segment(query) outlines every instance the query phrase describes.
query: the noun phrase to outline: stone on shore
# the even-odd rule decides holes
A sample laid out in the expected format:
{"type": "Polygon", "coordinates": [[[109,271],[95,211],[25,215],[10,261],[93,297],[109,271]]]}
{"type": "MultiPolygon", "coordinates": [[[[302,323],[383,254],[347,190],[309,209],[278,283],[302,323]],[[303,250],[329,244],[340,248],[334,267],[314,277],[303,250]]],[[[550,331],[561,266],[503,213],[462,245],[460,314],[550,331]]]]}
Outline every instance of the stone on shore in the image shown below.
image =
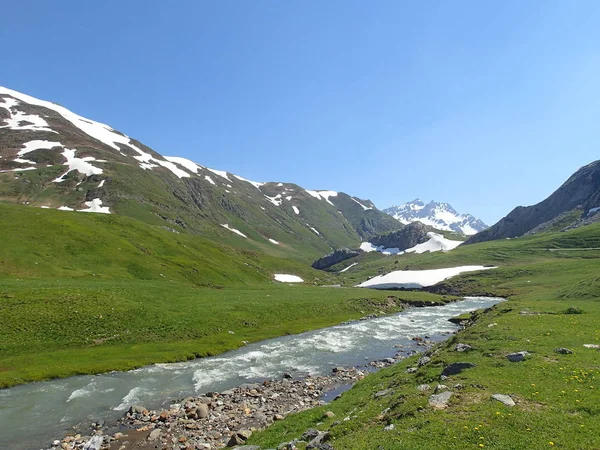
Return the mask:
{"type": "Polygon", "coordinates": [[[494,394],[493,396],[492,394],[492,399],[496,400],[502,403],[507,406],[511,407],[516,405],[516,404],[512,398],[508,395],[502,394],[494,394]]]}
{"type": "Polygon", "coordinates": [[[447,391],[440,393],[431,395],[429,399],[429,405],[436,409],[443,409],[447,408],[449,400],[453,394],[451,391],[447,391]]]}

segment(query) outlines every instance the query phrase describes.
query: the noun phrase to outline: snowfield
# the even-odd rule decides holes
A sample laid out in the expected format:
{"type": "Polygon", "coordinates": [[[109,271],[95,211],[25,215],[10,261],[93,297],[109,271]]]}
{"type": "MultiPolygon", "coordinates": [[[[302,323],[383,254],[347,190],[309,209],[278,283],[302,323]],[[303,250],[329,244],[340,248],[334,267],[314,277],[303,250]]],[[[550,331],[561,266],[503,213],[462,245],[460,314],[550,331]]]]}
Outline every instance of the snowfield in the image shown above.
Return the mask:
{"type": "Polygon", "coordinates": [[[456,267],[440,269],[395,271],[384,275],[376,276],[356,286],[360,287],[378,289],[397,289],[401,288],[410,289],[417,289],[434,285],[444,280],[465,272],[493,269],[497,267],[473,266],[460,266],[456,267]]]}
{"type": "Polygon", "coordinates": [[[247,237],[245,234],[238,230],[229,226],[228,224],[221,224],[221,226],[237,234],[242,237],[247,238],[247,237]]]}
{"type": "Polygon", "coordinates": [[[275,281],[282,282],[295,283],[302,282],[305,281],[301,278],[295,275],[285,274],[274,274],[274,277],[275,281]]]}
{"type": "Polygon", "coordinates": [[[443,235],[432,232],[428,232],[429,240],[426,242],[404,250],[397,248],[385,248],[382,246],[376,246],[369,242],[362,242],[359,248],[365,252],[379,252],[385,255],[394,255],[408,253],[416,253],[418,254],[426,252],[445,251],[451,250],[459,246],[463,242],[447,239],[443,235]]]}

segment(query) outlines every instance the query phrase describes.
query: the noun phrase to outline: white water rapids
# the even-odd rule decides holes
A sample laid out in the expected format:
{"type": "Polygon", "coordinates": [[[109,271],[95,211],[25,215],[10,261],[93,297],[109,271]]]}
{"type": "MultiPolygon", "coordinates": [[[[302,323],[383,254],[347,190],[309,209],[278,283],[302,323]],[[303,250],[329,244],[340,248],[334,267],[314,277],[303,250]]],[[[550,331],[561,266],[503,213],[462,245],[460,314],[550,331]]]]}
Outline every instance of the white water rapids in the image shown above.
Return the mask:
{"type": "MultiPolygon", "coordinates": [[[[109,422],[122,416],[131,405],[138,404],[152,409],[191,394],[226,390],[246,382],[281,377],[285,371],[294,375],[311,374],[328,374],[336,366],[359,366],[371,361],[391,356],[398,352],[394,345],[401,344],[405,352],[419,349],[411,338],[428,335],[434,341],[441,341],[458,329],[448,319],[472,310],[489,307],[503,300],[499,298],[468,297],[464,300],[438,307],[412,308],[397,314],[255,343],[218,356],[171,364],[158,364],[126,372],[116,372],[94,376],[81,376],[24,385],[0,391],[0,448],[8,450],[47,448],[54,439],[61,438],[65,431],[77,425],[103,420],[109,422]]],[[[83,426],[82,435],[89,431],[83,426]]]]}

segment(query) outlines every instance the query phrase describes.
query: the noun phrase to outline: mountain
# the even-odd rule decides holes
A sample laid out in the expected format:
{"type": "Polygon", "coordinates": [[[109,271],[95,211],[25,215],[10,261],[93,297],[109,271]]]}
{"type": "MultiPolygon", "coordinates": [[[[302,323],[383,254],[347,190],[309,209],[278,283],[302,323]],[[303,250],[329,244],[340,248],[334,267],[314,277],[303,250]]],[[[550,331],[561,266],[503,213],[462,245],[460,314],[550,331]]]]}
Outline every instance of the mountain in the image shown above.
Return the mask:
{"type": "Polygon", "coordinates": [[[23,204],[36,207],[123,215],[176,232],[195,233],[212,240],[238,247],[261,251],[277,256],[307,260],[345,246],[357,246],[372,235],[400,228],[395,220],[379,210],[371,202],[344,193],[326,190],[308,190],[294,184],[281,182],[254,182],[228,172],[209,168],[184,158],[164,156],[109,126],[80,116],[62,106],[5,88],[0,87],[0,202],[23,204]]]}
{"type": "Polygon", "coordinates": [[[468,244],[498,239],[511,238],[546,231],[560,231],[588,224],[595,221],[600,221],[600,167],[600,159],[580,168],[569,179],[547,198],[541,202],[527,207],[519,206],[493,226],[469,238],[464,244],[468,244]]]}
{"type": "Polygon", "coordinates": [[[417,221],[441,230],[452,231],[458,232],[467,235],[473,235],[487,228],[487,225],[480,220],[469,214],[459,214],[450,204],[432,201],[426,204],[418,198],[412,201],[398,206],[393,206],[383,210],[383,211],[405,224],[417,221]]]}

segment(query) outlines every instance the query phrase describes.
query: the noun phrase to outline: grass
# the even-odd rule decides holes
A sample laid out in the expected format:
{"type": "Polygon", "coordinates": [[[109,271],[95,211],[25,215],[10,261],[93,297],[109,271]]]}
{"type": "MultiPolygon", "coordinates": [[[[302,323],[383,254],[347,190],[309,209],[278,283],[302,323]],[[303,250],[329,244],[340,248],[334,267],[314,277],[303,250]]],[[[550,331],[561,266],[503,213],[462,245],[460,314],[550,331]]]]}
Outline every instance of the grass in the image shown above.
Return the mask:
{"type": "MultiPolygon", "coordinates": [[[[386,293],[349,289],[322,288],[307,285],[289,286],[273,282],[273,273],[299,274],[308,284],[332,284],[335,279],[304,264],[246,249],[238,249],[187,233],[175,233],[130,218],[113,215],[73,213],[0,204],[0,225],[6,237],[0,251],[0,387],[57,377],[128,369],[156,362],[177,361],[221,352],[238,347],[245,341],[253,341],[327,326],[375,312],[392,312],[400,309],[397,303],[389,302],[386,293]]],[[[425,293],[405,293],[399,300],[437,301],[443,297],[425,293]]]]}
{"type": "MultiPolygon", "coordinates": [[[[346,449],[479,449],[589,449],[600,448],[600,353],[595,349],[585,348],[583,344],[600,344],[599,318],[600,304],[598,252],[548,252],[547,248],[571,248],[596,247],[600,236],[598,225],[566,232],[466,246],[448,254],[422,255],[412,260],[415,267],[436,267],[470,263],[502,263],[501,268],[474,275],[469,274],[446,281],[445,288],[450,291],[510,295],[510,300],[488,311],[479,313],[475,324],[435,349],[430,363],[411,375],[405,370],[416,364],[416,358],[409,359],[366,378],[332,404],[292,416],[253,436],[250,442],[268,448],[300,436],[306,429],[314,427],[331,432],[335,448],[346,449]],[[447,410],[434,410],[428,404],[428,397],[433,393],[417,391],[417,386],[426,383],[434,388],[439,382],[449,386],[454,393],[447,410]],[[440,376],[445,365],[460,361],[474,362],[475,367],[441,381],[440,376]],[[510,408],[490,398],[496,393],[509,394],[517,401],[517,406],[510,408]],[[524,362],[510,363],[505,354],[523,350],[531,352],[524,362]],[[470,344],[474,349],[466,354],[452,351],[458,342],[470,344]],[[373,394],[384,389],[392,389],[391,396],[376,399],[373,394]],[[560,354],[554,351],[562,346],[573,350],[573,354],[560,354]],[[332,419],[325,418],[323,412],[332,410],[337,415],[332,419]],[[396,426],[390,432],[383,429],[389,424],[396,426]]],[[[390,269],[390,262],[373,259],[368,264],[390,269]]],[[[409,261],[402,258],[402,267],[409,261]]]]}
{"type": "Polygon", "coordinates": [[[220,353],[243,345],[243,341],[253,342],[286,334],[291,334],[332,325],[370,313],[388,313],[399,311],[401,301],[442,301],[441,297],[426,293],[404,293],[391,301],[386,293],[360,290],[274,284],[216,289],[163,281],[129,280],[41,280],[4,280],[0,284],[0,368],[0,387],[57,377],[130,369],[152,363],[178,361],[220,353]]]}

